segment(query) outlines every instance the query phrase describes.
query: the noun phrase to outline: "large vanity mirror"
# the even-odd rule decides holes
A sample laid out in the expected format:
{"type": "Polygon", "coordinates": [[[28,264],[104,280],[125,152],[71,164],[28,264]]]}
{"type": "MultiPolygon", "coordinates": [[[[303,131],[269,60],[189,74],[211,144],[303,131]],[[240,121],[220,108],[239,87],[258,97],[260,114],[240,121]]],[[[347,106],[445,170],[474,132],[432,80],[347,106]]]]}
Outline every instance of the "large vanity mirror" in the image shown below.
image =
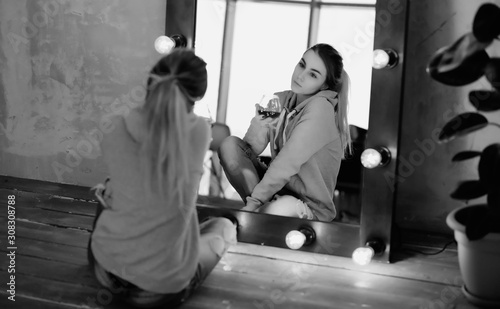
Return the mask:
{"type": "MultiPolygon", "coordinates": [[[[316,12],[311,15],[311,6],[313,2],[267,1],[236,1],[212,0],[198,2],[196,10],[196,29],[195,46],[197,54],[207,61],[209,74],[209,87],[207,95],[195,106],[195,112],[213,118],[218,123],[226,124],[230,130],[231,135],[243,137],[255,112],[254,104],[259,102],[267,94],[290,89],[290,83],[293,70],[306,48],[317,42],[326,42],[336,47],[343,56],[345,68],[351,79],[351,94],[349,119],[355,140],[357,152],[361,150],[368,124],[371,78],[371,69],[375,16],[375,1],[355,0],[341,4],[330,1],[312,9],[316,12]],[[341,26],[343,31],[331,31],[341,26]]],[[[359,192],[361,175],[358,152],[346,161],[339,176],[336,221],[359,224],[360,210],[359,192]]],[[[225,198],[239,200],[235,191],[222,178],[222,185],[207,193],[217,194],[225,198]]],[[[270,158],[269,146],[261,155],[264,161],[270,158]]]]}
{"type": "MultiPolygon", "coordinates": [[[[211,119],[217,125],[227,126],[231,135],[243,137],[254,113],[254,106],[264,94],[289,89],[292,70],[307,47],[319,42],[330,43],[344,56],[345,69],[351,76],[351,87],[349,119],[357,153],[342,162],[335,199],[338,215],[333,222],[313,221],[242,211],[243,203],[224,177],[215,152],[210,161],[211,185],[200,192],[198,211],[199,216],[223,215],[235,218],[239,225],[239,241],[287,248],[286,236],[293,230],[312,231],[314,240],[302,246],[299,250],[351,257],[355,248],[375,240],[383,245],[376,259],[389,262],[393,202],[396,189],[391,178],[396,177],[396,168],[399,131],[401,90],[403,66],[405,22],[407,7],[406,1],[383,0],[311,1],[193,0],[167,1],[166,35],[181,33],[187,37],[189,45],[195,47],[196,53],[206,60],[209,73],[209,88],[205,97],[196,107],[195,112],[211,119]],[[375,149],[381,146],[389,150],[392,160],[385,166],[370,170],[362,169],[359,160],[360,151],[370,147],[375,149]],[[373,49],[392,49],[399,57],[399,64],[391,69],[372,70],[372,53],[373,49]]],[[[266,149],[262,155],[264,160],[269,153],[266,149]]]]}

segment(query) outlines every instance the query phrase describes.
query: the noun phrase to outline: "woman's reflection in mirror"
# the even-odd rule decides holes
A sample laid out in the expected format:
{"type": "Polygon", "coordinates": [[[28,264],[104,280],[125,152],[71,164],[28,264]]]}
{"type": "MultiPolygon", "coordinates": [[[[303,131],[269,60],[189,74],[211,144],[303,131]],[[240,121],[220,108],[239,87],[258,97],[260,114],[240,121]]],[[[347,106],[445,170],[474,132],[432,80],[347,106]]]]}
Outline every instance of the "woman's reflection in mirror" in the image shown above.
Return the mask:
{"type": "Polygon", "coordinates": [[[245,203],[243,210],[322,221],[332,221],[336,216],[337,211],[334,202],[334,193],[341,162],[345,154],[351,152],[351,138],[347,119],[349,78],[343,67],[343,59],[336,49],[327,44],[316,44],[305,51],[302,57],[296,65],[291,78],[291,89],[276,93],[283,108],[278,118],[267,117],[258,113],[260,106],[256,104],[256,112],[243,139],[233,136],[226,138],[219,149],[221,164],[229,181],[245,203]],[[271,160],[268,166],[260,161],[259,156],[269,144],[271,152],[271,160]]]}

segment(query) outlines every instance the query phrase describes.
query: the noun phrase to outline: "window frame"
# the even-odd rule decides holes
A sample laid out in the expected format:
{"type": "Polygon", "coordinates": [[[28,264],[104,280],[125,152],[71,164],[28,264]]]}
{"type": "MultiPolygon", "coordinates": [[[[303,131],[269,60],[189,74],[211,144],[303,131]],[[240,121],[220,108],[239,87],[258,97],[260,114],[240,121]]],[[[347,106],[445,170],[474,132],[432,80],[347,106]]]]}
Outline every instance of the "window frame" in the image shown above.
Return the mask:
{"type": "Polygon", "coordinates": [[[310,10],[309,19],[309,25],[307,41],[307,46],[311,46],[317,40],[319,25],[319,21],[320,11],[322,7],[331,6],[356,7],[370,7],[375,8],[375,4],[334,2],[323,2],[319,0],[301,1],[285,0],[226,0],[226,10],[224,26],[224,31],[222,51],[218,97],[216,116],[216,121],[222,123],[226,123],[227,115],[229,91],[230,75],[230,70],[232,54],[232,47],[234,43],[234,35],[236,8],[236,2],[261,2],[284,3],[302,5],[308,5],[310,10]]]}

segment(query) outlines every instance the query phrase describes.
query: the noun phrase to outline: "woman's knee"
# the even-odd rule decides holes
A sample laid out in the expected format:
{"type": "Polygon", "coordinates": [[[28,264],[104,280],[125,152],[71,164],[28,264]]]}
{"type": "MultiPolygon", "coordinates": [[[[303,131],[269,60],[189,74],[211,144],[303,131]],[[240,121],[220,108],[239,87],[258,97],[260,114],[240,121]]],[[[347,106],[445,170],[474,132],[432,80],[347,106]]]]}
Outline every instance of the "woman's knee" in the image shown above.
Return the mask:
{"type": "Polygon", "coordinates": [[[230,136],[225,138],[221,144],[218,150],[219,157],[222,165],[225,168],[238,167],[240,160],[244,153],[245,142],[241,139],[235,136],[230,136]]]}
{"type": "Polygon", "coordinates": [[[235,245],[237,242],[237,228],[235,224],[230,220],[221,216],[216,218],[212,218],[204,223],[200,226],[201,230],[201,235],[202,241],[207,241],[211,251],[221,257],[224,253],[231,245],[235,245]]]}
{"type": "Polygon", "coordinates": [[[227,136],[222,142],[218,150],[218,153],[221,158],[233,155],[240,151],[240,150],[244,141],[238,137],[234,136],[227,136]]]}
{"type": "Polygon", "coordinates": [[[277,199],[259,208],[259,212],[277,215],[291,217],[306,218],[310,219],[307,211],[311,212],[310,211],[305,203],[299,199],[288,195],[284,195],[286,196],[281,196],[277,199]]]}
{"type": "Polygon", "coordinates": [[[218,235],[223,236],[224,239],[228,241],[233,241],[236,237],[236,224],[228,218],[222,217],[214,217],[207,220],[200,224],[200,232],[202,235],[207,234],[218,235]]]}

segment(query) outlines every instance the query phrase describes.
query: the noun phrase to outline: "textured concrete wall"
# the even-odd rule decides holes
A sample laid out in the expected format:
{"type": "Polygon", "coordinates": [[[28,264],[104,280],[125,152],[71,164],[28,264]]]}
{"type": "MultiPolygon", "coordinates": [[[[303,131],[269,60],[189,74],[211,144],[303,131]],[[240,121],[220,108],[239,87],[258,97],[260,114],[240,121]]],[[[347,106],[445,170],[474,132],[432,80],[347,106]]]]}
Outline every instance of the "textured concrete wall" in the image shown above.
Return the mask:
{"type": "Polygon", "coordinates": [[[137,1],[133,0],[51,0],[43,1],[21,0],[0,0],[0,174],[18,177],[91,186],[106,176],[99,145],[103,135],[112,130],[108,121],[110,114],[125,113],[132,107],[142,102],[147,71],[160,57],[153,45],[155,37],[164,34],[165,24],[166,0],[137,1]]]}

